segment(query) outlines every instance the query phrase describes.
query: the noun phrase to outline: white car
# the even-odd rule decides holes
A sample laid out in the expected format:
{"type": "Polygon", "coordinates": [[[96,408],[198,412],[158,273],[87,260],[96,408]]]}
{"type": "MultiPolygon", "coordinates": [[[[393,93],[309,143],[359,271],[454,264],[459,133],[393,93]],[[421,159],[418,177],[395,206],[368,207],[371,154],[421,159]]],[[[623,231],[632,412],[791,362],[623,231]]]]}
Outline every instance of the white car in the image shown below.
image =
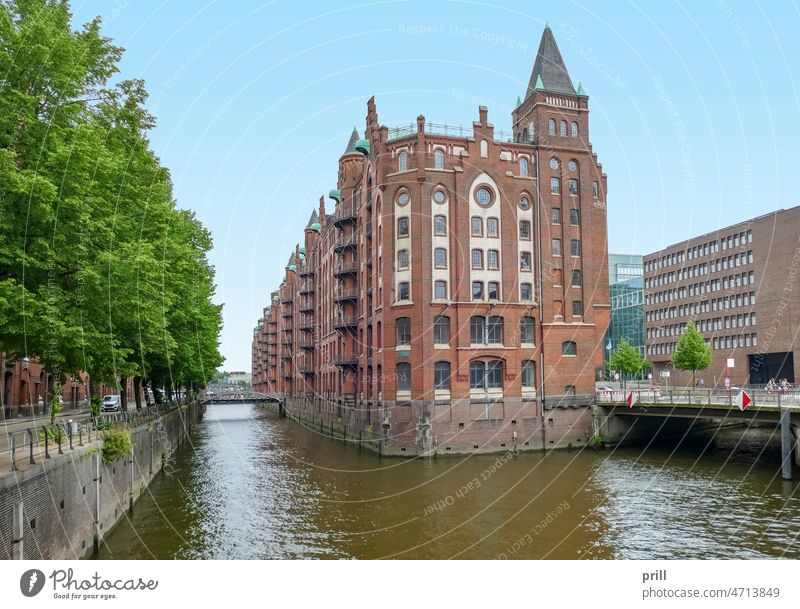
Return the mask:
{"type": "Polygon", "coordinates": [[[103,399],[101,411],[104,412],[113,412],[119,410],[121,406],[121,397],[118,395],[106,395],[103,399]]]}

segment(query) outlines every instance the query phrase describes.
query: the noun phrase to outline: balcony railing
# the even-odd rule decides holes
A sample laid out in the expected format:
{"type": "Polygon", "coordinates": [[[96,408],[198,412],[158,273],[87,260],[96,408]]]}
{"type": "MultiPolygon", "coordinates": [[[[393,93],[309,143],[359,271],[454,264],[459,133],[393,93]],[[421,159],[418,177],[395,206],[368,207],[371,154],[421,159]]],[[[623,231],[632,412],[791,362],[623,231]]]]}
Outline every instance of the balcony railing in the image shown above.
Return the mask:
{"type": "Polygon", "coordinates": [[[314,330],[316,325],[314,321],[304,321],[299,324],[299,329],[305,331],[312,331],[314,330]]]}
{"type": "Polygon", "coordinates": [[[314,341],[309,339],[300,339],[299,343],[299,347],[302,349],[313,349],[314,347],[314,341]]]}
{"type": "Polygon", "coordinates": [[[358,296],[358,289],[339,289],[334,292],[334,300],[338,302],[345,301],[357,300],[358,296]]]}
{"type": "Polygon", "coordinates": [[[355,223],[357,220],[357,214],[355,211],[347,209],[339,209],[333,216],[333,222],[334,226],[340,227],[347,223],[355,223]]]}
{"type": "Polygon", "coordinates": [[[293,301],[293,296],[292,294],[288,294],[282,297],[281,298],[281,304],[291,304],[293,301]]]}
{"type": "Polygon", "coordinates": [[[337,276],[349,274],[357,274],[358,270],[358,264],[355,262],[348,262],[336,265],[335,269],[335,273],[337,276]]]}
{"type": "Polygon", "coordinates": [[[298,308],[300,312],[311,312],[314,308],[314,304],[312,299],[306,299],[301,302],[298,308]]]}
{"type": "Polygon", "coordinates": [[[340,355],[333,358],[333,362],[335,366],[341,367],[352,366],[356,366],[358,362],[358,357],[354,354],[346,354],[344,355],[340,355]]]}
{"type": "Polygon", "coordinates": [[[335,329],[345,329],[355,327],[358,325],[358,320],[357,316],[344,316],[335,319],[334,324],[335,329]]]}
{"type": "Polygon", "coordinates": [[[299,269],[297,274],[301,277],[307,277],[315,275],[313,270],[310,266],[306,265],[299,269]]]}
{"type": "Polygon", "coordinates": [[[351,236],[344,237],[337,239],[334,243],[334,251],[340,252],[348,248],[357,248],[357,238],[356,234],[351,236]]]}
{"type": "Polygon", "coordinates": [[[299,292],[301,295],[310,294],[314,294],[314,286],[313,282],[307,279],[300,284],[299,292]]]}
{"type": "Polygon", "coordinates": [[[291,309],[287,309],[283,311],[281,315],[282,318],[289,318],[293,317],[293,313],[291,309]]]}
{"type": "Polygon", "coordinates": [[[312,375],[316,372],[315,371],[314,367],[309,365],[304,364],[298,366],[298,370],[301,374],[306,375],[312,375]]]}

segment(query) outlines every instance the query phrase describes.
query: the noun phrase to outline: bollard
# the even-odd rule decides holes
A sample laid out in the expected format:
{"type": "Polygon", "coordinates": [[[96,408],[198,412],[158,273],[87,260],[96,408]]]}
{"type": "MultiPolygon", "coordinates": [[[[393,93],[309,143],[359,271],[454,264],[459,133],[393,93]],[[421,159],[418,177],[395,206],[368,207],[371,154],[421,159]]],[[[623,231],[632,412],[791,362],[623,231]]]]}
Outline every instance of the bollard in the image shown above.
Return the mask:
{"type": "Polygon", "coordinates": [[[84,446],[82,439],[82,428],[79,428],[79,446],[84,446]]]}
{"type": "Polygon", "coordinates": [[[27,431],[29,435],[29,464],[35,464],[33,449],[33,432],[30,428],[27,431]]]}
{"type": "Polygon", "coordinates": [[[44,429],[45,443],[45,458],[47,459],[51,458],[49,454],[49,435],[47,432],[46,426],[44,429]]]}
{"type": "Polygon", "coordinates": [[[780,424],[781,446],[782,470],[782,478],[789,481],[792,477],[792,451],[793,445],[792,440],[790,416],[790,409],[785,407],[780,409],[780,424]]]}
{"type": "Polygon", "coordinates": [[[73,442],[72,427],[70,424],[68,428],[69,432],[68,431],[69,446],[70,450],[73,450],[73,442]]]}
{"type": "Polygon", "coordinates": [[[24,557],[24,547],[23,543],[24,533],[24,510],[22,502],[15,502],[13,506],[12,541],[12,558],[15,560],[22,560],[24,557]]]}

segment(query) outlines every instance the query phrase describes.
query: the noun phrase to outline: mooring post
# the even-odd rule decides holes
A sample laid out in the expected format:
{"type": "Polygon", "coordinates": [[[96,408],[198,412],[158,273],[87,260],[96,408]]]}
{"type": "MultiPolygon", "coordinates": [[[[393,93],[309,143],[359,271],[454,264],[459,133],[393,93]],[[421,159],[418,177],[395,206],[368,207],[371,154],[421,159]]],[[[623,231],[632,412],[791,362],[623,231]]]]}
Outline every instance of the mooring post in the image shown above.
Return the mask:
{"type": "Polygon", "coordinates": [[[33,437],[33,431],[30,429],[28,429],[29,439],[29,464],[35,464],[34,456],[33,437]]]}
{"type": "Polygon", "coordinates": [[[790,410],[783,406],[780,410],[780,423],[782,471],[782,478],[789,481],[792,477],[792,458],[793,446],[791,430],[790,410]]]}
{"type": "Polygon", "coordinates": [[[100,473],[100,453],[92,453],[92,465],[95,501],[94,519],[93,526],[94,530],[93,539],[93,550],[95,554],[99,552],[99,546],[101,538],[100,493],[100,485],[102,481],[100,473]]]}
{"type": "Polygon", "coordinates": [[[16,436],[12,431],[11,438],[11,471],[17,471],[16,460],[16,436]]]}
{"type": "Polygon", "coordinates": [[[23,540],[24,536],[24,512],[22,501],[13,503],[12,548],[12,558],[15,560],[23,560],[24,556],[24,544],[23,540]]]}

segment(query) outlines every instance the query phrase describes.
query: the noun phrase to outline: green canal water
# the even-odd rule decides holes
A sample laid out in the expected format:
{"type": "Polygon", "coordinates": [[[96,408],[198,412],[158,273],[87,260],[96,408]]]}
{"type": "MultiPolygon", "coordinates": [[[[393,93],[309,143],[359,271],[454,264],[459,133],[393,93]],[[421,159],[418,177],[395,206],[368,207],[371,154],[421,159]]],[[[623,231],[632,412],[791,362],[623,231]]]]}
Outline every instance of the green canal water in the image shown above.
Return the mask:
{"type": "Polygon", "coordinates": [[[731,429],[686,440],[665,440],[646,448],[573,451],[416,460],[387,459],[328,438],[254,405],[210,405],[203,423],[175,455],[167,473],[156,478],[134,508],[134,512],[106,536],[99,559],[448,558],[548,558],[552,559],[673,558],[800,558],[800,481],[785,482],[780,479],[778,436],[768,429],[731,429]]]}

